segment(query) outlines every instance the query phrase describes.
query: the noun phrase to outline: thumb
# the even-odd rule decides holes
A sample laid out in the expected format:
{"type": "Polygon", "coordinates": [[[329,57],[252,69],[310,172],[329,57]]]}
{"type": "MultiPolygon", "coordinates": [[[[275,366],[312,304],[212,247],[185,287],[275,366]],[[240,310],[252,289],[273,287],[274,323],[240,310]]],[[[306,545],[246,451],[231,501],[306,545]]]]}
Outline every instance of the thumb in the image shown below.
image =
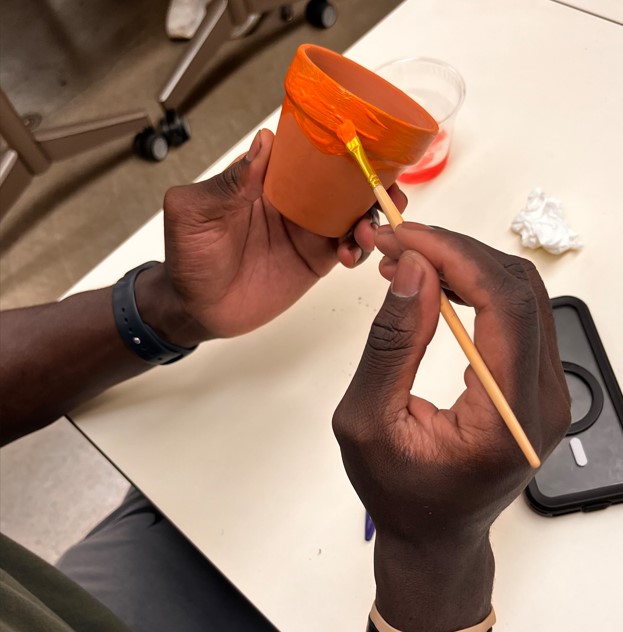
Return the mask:
{"type": "Polygon", "coordinates": [[[195,196],[196,200],[201,200],[200,209],[207,219],[216,219],[229,211],[233,211],[251,205],[262,195],[264,180],[270,156],[274,136],[270,130],[262,129],[256,135],[247,153],[230,165],[222,172],[207,180],[192,185],[189,193],[195,196]]]}
{"type": "Polygon", "coordinates": [[[440,301],[440,286],[438,274],[429,261],[416,251],[404,251],[398,260],[390,287],[385,300],[373,323],[363,355],[347,394],[358,402],[357,409],[367,411],[371,422],[395,420],[395,414],[406,409],[416,372],[435,331],[439,317],[440,301]]]}

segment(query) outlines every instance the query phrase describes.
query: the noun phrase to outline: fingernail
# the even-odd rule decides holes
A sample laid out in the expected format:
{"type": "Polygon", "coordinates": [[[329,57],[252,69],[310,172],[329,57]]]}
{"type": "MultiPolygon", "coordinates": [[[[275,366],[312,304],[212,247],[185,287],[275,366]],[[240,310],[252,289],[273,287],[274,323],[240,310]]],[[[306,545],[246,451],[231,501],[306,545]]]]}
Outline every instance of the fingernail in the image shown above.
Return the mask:
{"type": "Polygon", "coordinates": [[[255,136],[250,148],[245,157],[247,162],[251,162],[256,158],[260,151],[262,146],[261,139],[261,129],[255,136]]]}
{"type": "Polygon", "coordinates": [[[351,253],[353,254],[354,262],[354,264],[358,263],[362,256],[363,252],[361,248],[359,247],[355,247],[351,249],[351,253]]]}
{"type": "Polygon", "coordinates": [[[374,230],[378,229],[380,225],[379,216],[380,210],[376,204],[370,210],[370,224],[374,230]]]}
{"type": "Polygon", "coordinates": [[[402,253],[397,266],[395,275],[390,286],[390,290],[393,295],[403,298],[409,298],[414,296],[420,291],[423,277],[423,270],[418,261],[414,253],[409,251],[402,253]]]}

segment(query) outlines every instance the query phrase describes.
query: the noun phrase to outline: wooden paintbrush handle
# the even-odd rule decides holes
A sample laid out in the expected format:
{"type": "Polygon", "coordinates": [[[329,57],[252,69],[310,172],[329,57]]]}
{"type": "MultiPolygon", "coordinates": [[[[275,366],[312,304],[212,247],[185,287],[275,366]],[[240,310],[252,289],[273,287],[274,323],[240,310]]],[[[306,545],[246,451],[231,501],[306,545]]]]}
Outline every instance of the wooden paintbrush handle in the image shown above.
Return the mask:
{"type": "Polygon", "coordinates": [[[374,194],[390,224],[394,231],[398,225],[404,221],[400,213],[383,185],[379,185],[373,189],[374,194]]]}
{"type": "Polygon", "coordinates": [[[540,460],[516,417],[488,368],[445,293],[442,290],[440,311],[445,320],[467,358],[471,366],[511,433],[530,465],[535,469],[541,466],[540,460]]]}
{"type": "MultiPolygon", "coordinates": [[[[540,460],[512,410],[472,340],[444,292],[442,290],[440,309],[441,313],[464,353],[473,369],[530,465],[535,469],[540,467],[540,460]]],[[[393,230],[403,222],[403,218],[383,186],[379,185],[373,189],[375,195],[393,230]]]]}

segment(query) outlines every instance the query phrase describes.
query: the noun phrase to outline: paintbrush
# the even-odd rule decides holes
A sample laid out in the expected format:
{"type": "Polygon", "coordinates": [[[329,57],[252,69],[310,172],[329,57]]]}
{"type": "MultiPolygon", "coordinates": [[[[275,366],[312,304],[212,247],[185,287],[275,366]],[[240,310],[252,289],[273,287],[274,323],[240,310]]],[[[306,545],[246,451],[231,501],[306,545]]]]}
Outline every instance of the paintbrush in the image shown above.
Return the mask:
{"type": "MultiPolygon", "coordinates": [[[[474,371],[482,384],[528,462],[535,469],[541,466],[540,460],[519,422],[453,307],[446,295],[442,289],[440,311],[453,334],[461,347],[474,371]]],[[[358,136],[354,125],[350,120],[346,120],[337,128],[337,134],[362,170],[393,230],[403,222],[403,218],[388,194],[366,156],[363,146],[358,136]]]]}

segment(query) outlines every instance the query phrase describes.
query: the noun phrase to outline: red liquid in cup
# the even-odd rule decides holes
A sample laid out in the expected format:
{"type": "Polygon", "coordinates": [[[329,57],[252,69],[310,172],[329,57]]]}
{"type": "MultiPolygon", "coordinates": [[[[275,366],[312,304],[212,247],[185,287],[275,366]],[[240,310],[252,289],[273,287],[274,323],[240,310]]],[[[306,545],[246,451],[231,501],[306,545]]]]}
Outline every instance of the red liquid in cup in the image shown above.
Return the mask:
{"type": "Polygon", "coordinates": [[[448,155],[439,163],[431,167],[415,170],[410,172],[408,171],[400,175],[398,179],[400,182],[412,184],[420,183],[428,181],[432,179],[442,172],[447,163],[448,155]]]}
{"type": "Polygon", "coordinates": [[[424,155],[418,163],[401,174],[398,178],[399,182],[413,184],[429,181],[441,173],[447,164],[449,150],[450,140],[445,130],[440,129],[439,133],[424,155]]]}

